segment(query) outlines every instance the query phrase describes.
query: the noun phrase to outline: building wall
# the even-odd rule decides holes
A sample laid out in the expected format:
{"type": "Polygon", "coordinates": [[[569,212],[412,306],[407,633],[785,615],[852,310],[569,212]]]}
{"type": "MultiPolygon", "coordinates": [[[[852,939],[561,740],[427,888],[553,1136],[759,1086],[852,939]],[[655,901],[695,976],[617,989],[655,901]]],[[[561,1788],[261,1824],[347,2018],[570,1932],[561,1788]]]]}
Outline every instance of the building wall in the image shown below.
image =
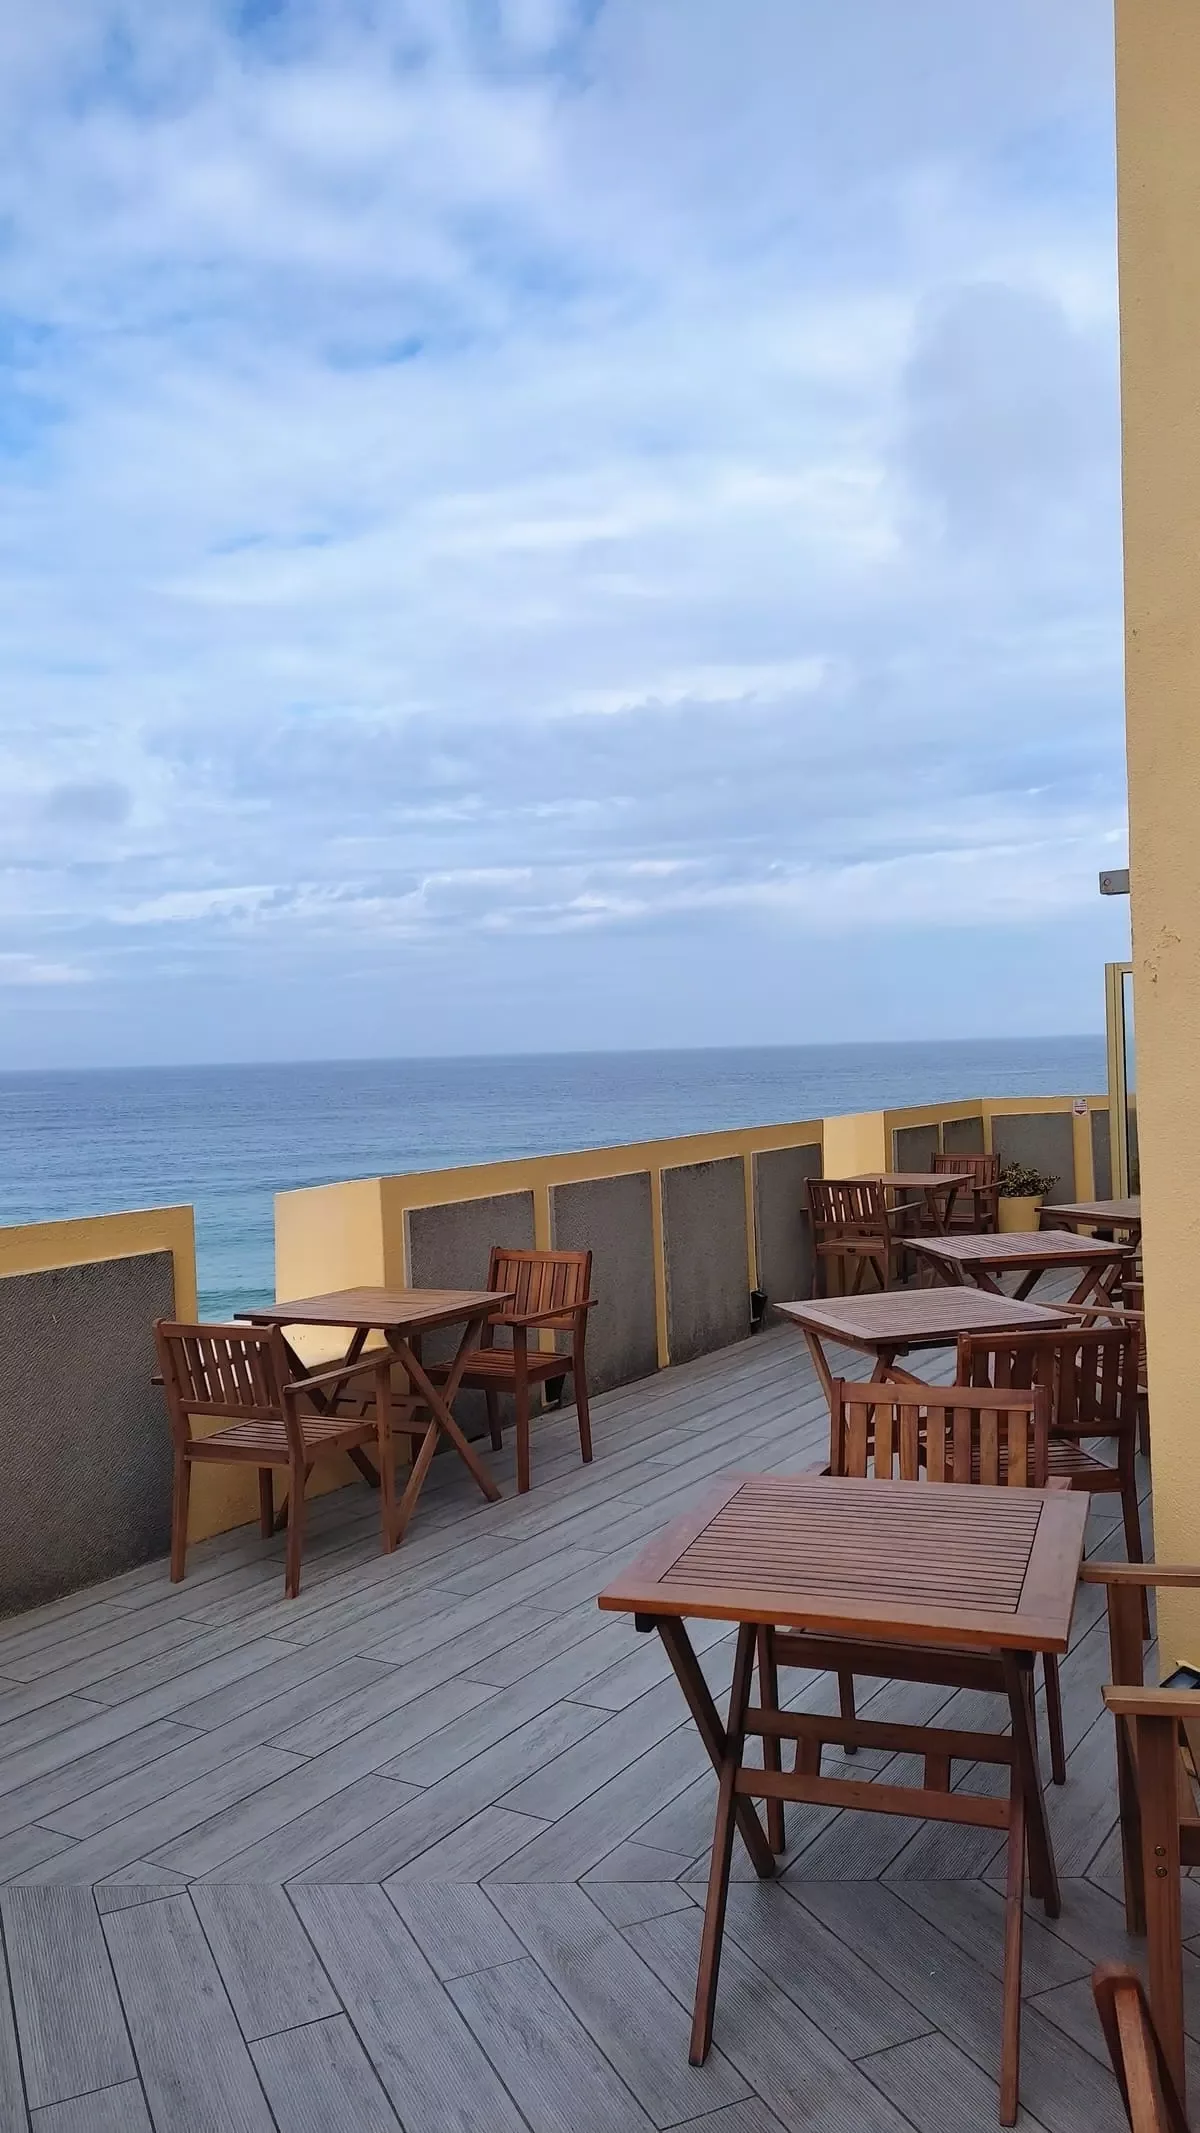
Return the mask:
{"type": "Polygon", "coordinates": [[[745,1180],[742,1162],[732,1156],[717,1161],[675,1166],[663,1172],[663,1210],[669,1346],[673,1362],[686,1362],[703,1353],[732,1344],[749,1334],[751,1275],[745,1219],[745,1180]]]}
{"type": "Polygon", "coordinates": [[[169,1545],[172,1456],[163,1396],[152,1382],[155,1365],[153,1322],[176,1312],[172,1254],[162,1250],[42,1271],[6,1274],[0,1282],[0,1615],[27,1609],[84,1584],[96,1582],[164,1552],[169,1545]]]}
{"type": "MultiPolygon", "coordinates": [[[[1196,1277],[1200,1262],[1200,1109],[1195,1100],[1200,1041],[1200,396],[1200,11],[1192,0],[1117,0],[1117,119],[1126,640],[1126,704],[1139,1143],[1153,1439],[1156,1553],[1169,1562],[1200,1562],[1200,1459],[1197,1455],[1194,1335],[1196,1277]]],[[[1182,1656],[1200,1665],[1200,1594],[1162,1596],[1159,1645],[1166,1667],[1182,1656]]]]}
{"type": "Polygon", "coordinates": [[[764,1152],[753,1158],[757,1285],[767,1296],[769,1305],[812,1295],[814,1262],[811,1224],[806,1189],[808,1178],[821,1175],[821,1150],[813,1146],[764,1152]]]}
{"type": "Polygon", "coordinates": [[[636,1172],[557,1185],[551,1188],[551,1229],[554,1248],[592,1251],[592,1292],[596,1300],[586,1331],[589,1387],[598,1392],[651,1374],[658,1368],[654,1225],[652,1183],[649,1171],[636,1172]]]}

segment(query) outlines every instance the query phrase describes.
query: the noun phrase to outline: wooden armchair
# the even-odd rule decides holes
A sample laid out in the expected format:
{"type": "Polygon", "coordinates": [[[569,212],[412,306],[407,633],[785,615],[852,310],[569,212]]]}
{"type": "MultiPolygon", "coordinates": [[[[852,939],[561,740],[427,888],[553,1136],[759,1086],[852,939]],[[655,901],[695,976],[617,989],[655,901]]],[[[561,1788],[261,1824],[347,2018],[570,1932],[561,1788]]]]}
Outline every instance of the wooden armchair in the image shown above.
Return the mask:
{"type": "Polygon", "coordinates": [[[1115,1964],[1101,1964],[1092,1973],[1092,1991],[1131,2133],[1190,2133],[1185,2112],[1159,2039],[1140,1977],[1131,1967],[1115,1964]]]}
{"type": "Polygon", "coordinates": [[[1083,1566],[1082,1580],[1106,1584],[1112,1684],[1104,1690],[1104,1701],[1114,1717],[1126,1919],[1129,1931],[1147,1935],[1150,2010],[1166,2062],[1181,2100],[1186,2099],[1180,1875],[1183,1868],[1200,1866],[1200,1803],[1196,1778],[1200,1767],[1200,1671],[1179,1666],[1159,1688],[1144,1686],[1143,1603],[1147,1587],[1200,1588],[1200,1567],[1089,1562],[1083,1566]]]}
{"type": "Polygon", "coordinates": [[[860,1294],[868,1267],[873,1268],[880,1290],[889,1288],[900,1266],[904,1240],[897,1232],[887,1206],[885,1189],[878,1179],[810,1179],[808,1189],[819,1292],[829,1294],[827,1267],[836,1258],[843,1267],[843,1283],[849,1267],[854,1271],[845,1293],[860,1294]]]}
{"type": "Polygon", "coordinates": [[[998,1229],[1000,1158],[997,1154],[968,1153],[963,1155],[933,1154],[929,1168],[934,1175],[966,1174],[972,1182],[958,1189],[948,1214],[946,1229],[950,1234],[967,1232],[994,1234],[998,1229]]]}
{"type": "MultiPolygon", "coordinates": [[[[881,1745],[924,1758],[924,1788],[913,1793],[913,1812],[940,1812],[940,1796],[951,1794],[954,1757],[995,1762],[1010,1768],[1001,2067],[1001,2121],[1012,2125],[1017,2115],[1023,1902],[1026,1870],[1024,1794],[1011,1737],[996,1734],[966,1736],[933,1726],[877,1725],[855,1718],[854,1676],[861,1675],[983,1691],[1012,1701],[1012,1660],[996,1651],[939,1649],[767,1626],[759,1630],[757,1654],[762,1706],[779,1711],[779,1666],[834,1672],[839,1680],[840,1717],[805,1712],[797,1735],[796,1770],[820,1783],[822,1750],[827,1743],[850,1755],[860,1745],[881,1745]]],[[[1011,1391],[943,1385],[834,1381],[831,1396],[831,1457],[828,1472],[871,1480],[1019,1487],[1044,1486],[1050,1395],[1044,1387],[1011,1391]]],[[[785,1846],[783,1801],[767,1798],[767,1830],[773,1851],[785,1846]]],[[[1046,1655],[1047,1701],[1058,1725],[1057,1752],[1061,1758],[1061,1721],[1055,1659],[1046,1655]]],[[[782,1768],[781,1737],[763,1733],[764,1768],[774,1772],[782,1768]]],[[[903,1811],[898,1787],[893,1812],[903,1811]]]]}
{"type": "MultiPolygon", "coordinates": [[[[855,1477],[1041,1488],[1050,1485],[1048,1471],[1049,1391],[1043,1387],[1011,1389],[921,1386],[910,1383],[888,1388],[838,1380],[833,1387],[829,1473],[855,1477]]],[[[1065,1783],[1065,1749],[1057,1658],[1047,1654],[1043,1662],[1053,1782],[1065,1783]]],[[[854,1717],[853,1675],[843,1670],[838,1674],[843,1716],[854,1717]]],[[[961,1668],[956,1656],[954,1687],[961,1668]]]]}
{"type": "Polygon", "coordinates": [[[176,1583],[184,1578],[191,1475],[196,1464],[252,1464],[258,1471],[261,1532],[268,1538],[287,1522],[285,1593],[291,1599],[299,1592],[306,1482],[317,1459],[345,1451],[381,1495],[382,1546],[388,1553],[395,1545],[395,1498],[391,1400],[391,1359],[387,1351],[373,1351],[350,1363],[298,1377],[292,1373],[283,1336],[278,1328],[158,1321],[155,1335],[174,1448],[170,1577],[176,1583]],[[342,1413],[338,1399],[349,1381],[374,1373],[373,1413],[342,1413]],[[284,1505],[274,1510],[274,1469],[285,1469],[289,1483],[284,1505]],[[192,1421],[203,1418],[222,1424],[205,1436],[194,1435],[192,1421]],[[366,1455],[368,1445],[377,1452],[377,1470],[366,1455]]]}
{"type": "Polygon", "coordinates": [[[1058,1333],[1022,1332],[1005,1335],[963,1335],[958,1344],[956,1377],[963,1383],[1016,1387],[1044,1382],[1052,1391],[1048,1475],[1088,1494],[1116,1493],[1120,1496],[1127,1554],[1131,1563],[1143,1560],[1136,1463],[1139,1421],[1140,1322],[1128,1317],[1112,1324],[1116,1314],[1111,1310],[1094,1314],[1110,1322],[1073,1327],[1058,1333]],[[1085,1449],[1085,1440],[1110,1440],[1116,1456],[1110,1463],[1085,1449]]]}
{"type": "Polygon", "coordinates": [[[486,1285],[489,1290],[514,1291],[512,1303],[488,1322],[478,1347],[470,1351],[459,1385],[484,1391],[492,1446],[498,1450],[502,1442],[499,1393],[511,1393],[515,1408],[518,1492],[527,1492],[530,1486],[530,1390],[533,1385],[558,1382],[559,1396],[568,1373],[573,1377],[582,1462],[593,1459],[585,1363],[586,1319],[596,1300],[590,1295],[591,1257],[590,1251],[531,1251],[492,1247],[486,1285]],[[540,1328],[570,1335],[570,1350],[542,1350],[535,1342],[540,1328]]]}

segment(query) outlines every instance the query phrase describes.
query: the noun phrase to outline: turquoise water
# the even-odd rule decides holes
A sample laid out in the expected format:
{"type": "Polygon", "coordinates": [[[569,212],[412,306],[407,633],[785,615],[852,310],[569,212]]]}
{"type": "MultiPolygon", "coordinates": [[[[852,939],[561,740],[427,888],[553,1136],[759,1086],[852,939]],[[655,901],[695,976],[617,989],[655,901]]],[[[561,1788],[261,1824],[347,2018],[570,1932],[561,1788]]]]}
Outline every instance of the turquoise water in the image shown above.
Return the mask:
{"type": "Polygon", "coordinates": [[[666,1052],[9,1074],[0,1076],[0,1223],[46,1220],[185,1200],[196,1206],[202,1311],[214,1317],[271,1297],[273,1197],[274,1191],[386,1171],[421,1170],[657,1137],[978,1096],[1092,1093],[1105,1085],[1104,1039],[1096,1037],[666,1052]]]}

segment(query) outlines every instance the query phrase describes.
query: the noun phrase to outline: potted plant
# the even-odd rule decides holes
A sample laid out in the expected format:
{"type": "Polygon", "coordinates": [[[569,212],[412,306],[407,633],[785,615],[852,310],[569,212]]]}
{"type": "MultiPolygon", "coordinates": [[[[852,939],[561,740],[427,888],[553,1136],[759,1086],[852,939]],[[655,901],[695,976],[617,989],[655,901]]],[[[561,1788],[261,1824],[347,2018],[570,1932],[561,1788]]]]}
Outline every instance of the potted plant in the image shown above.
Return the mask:
{"type": "Polygon", "coordinates": [[[999,1182],[998,1223],[1000,1233],[1035,1231],[1039,1228],[1039,1214],[1044,1197],[1058,1182],[1057,1178],[1020,1163],[1012,1162],[1001,1167],[999,1182]]]}

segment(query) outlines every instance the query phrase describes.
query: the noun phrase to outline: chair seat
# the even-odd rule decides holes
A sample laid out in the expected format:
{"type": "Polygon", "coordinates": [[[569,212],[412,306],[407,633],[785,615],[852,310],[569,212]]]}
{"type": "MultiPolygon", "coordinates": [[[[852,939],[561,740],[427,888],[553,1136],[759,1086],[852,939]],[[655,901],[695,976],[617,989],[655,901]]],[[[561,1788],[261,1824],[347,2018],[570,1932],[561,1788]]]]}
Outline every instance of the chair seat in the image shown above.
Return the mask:
{"type": "MultiPolygon", "coordinates": [[[[512,1383],[515,1370],[513,1350],[507,1347],[480,1347],[469,1350],[461,1380],[463,1386],[488,1388],[512,1383]]],[[[571,1355],[557,1352],[544,1352],[530,1347],[527,1352],[527,1372],[530,1382],[540,1382],[548,1378],[565,1376],[572,1371],[571,1355]]]]}
{"type": "MultiPolygon", "coordinates": [[[[1101,1486],[1120,1487],[1120,1474],[1117,1468],[1089,1453],[1077,1440],[1051,1436],[1048,1442],[1047,1477],[1050,1482],[1070,1483],[1085,1480],[1095,1487],[1098,1476],[1101,1486]]],[[[1001,1446],[998,1455],[998,1468],[1002,1481],[1007,1473],[1007,1451],[1001,1446]]],[[[979,1467],[977,1458],[972,1463],[972,1481],[978,1481],[979,1467]]]]}
{"type": "MultiPolygon", "coordinates": [[[[290,1453],[285,1425],[282,1420],[248,1420],[231,1424],[204,1438],[193,1438],[188,1457],[194,1459],[260,1456],[266,1464],[289,1464],[290,1453]]],[[[376,1441],[377,1433],[375,1422],[348,1416],[305,1414],[301,1424],[306,1447],[313,1451],[327,1452],[341,1445],[354,1445],[376,1441]]]]}
{"type": "Polygon", "coordinates": [[[1117,1467],[1093,1455],[1076,1439],[1051,1435],[1048,1445],[1048,1473],[1051,1478],[1064,1478],[1072,1480],[1085,1477],[1094,1483],[1097,1478],[1111,1477],[1109,1484],[1115,1489],[1120,1486],[1120,1475],[1117,1467]]]}

